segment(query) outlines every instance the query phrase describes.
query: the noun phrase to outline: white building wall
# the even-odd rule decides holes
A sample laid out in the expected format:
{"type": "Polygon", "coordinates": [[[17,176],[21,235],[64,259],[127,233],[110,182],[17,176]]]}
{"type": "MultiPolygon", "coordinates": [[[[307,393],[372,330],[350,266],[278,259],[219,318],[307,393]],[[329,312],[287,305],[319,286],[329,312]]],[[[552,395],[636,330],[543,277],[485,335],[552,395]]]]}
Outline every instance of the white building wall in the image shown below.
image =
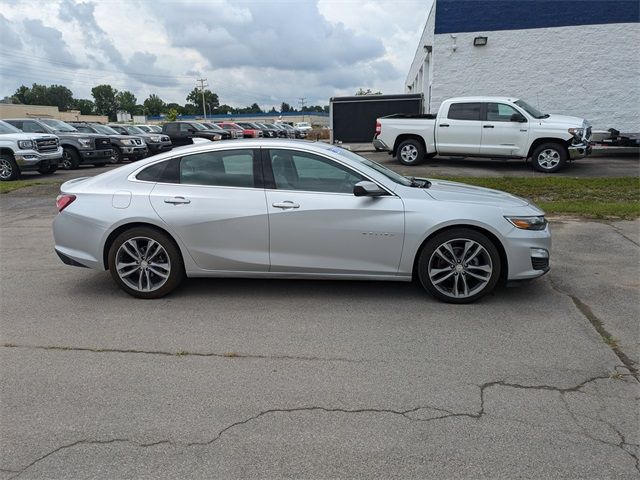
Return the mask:
{"type": "Polygon", "coordinates": [[[640,132],[640,23],[622,24],[589,25],[549,28],[446,34],[435,35],[433,42],[433,70],[431,112],[435,112],[442,101],[450,97],[470,95],[500,95],[520,97],[545,112],[572,115],[588,119],[596,129],[615,128],[624,132],[640,132]],[[473,39],[477,36],[488,36],[487,46],[473,47],[473,39]]]}
{"type": "Polygon", "coordinates": [[[425,111],[429,110],[429,85],[431,84],[433,72],[432,53],[428,51],[433,49],[435,24],[435,2],[432,2],[427,21],[421,37],[411,66],[405,82],[404,93],[423,93],[425,98],[425,111]]]}

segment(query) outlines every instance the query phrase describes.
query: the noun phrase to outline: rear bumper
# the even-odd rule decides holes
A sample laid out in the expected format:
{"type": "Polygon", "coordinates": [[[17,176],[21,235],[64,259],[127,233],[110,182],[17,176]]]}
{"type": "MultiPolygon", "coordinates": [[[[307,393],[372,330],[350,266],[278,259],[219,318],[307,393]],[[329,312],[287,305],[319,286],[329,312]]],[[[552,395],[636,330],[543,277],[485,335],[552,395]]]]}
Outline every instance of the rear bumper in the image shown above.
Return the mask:
{"type": "Polygon", "coordinates": [[[390,150],[390,148],[381,140],[377,138],[374,138],[373,141],[373,145],[375,149],[380,150],[390,150]]]}

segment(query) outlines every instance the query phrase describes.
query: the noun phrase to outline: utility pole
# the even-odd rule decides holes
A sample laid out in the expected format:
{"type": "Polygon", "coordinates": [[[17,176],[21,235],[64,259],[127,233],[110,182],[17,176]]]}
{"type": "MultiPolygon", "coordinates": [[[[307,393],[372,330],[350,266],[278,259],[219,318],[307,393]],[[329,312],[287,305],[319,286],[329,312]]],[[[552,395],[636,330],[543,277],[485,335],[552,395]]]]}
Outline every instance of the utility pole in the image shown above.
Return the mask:
{"type": "Polygon", "coordinates": [[[299,103],[302,113],[302,119],[304,123],[304,112],[302,109],[304,108],[305,104],[306,97],[299,97],[299,103]]]}
{"type": "Polygon", "coordinates": [[[202,98],[203,114],[205,121],[206,119],[206,114],[205,93],[205,88],[209,85],[206,83],[208,79],[199,79],[196,81],[200,84],[196,86],[201,92],[202,94],[202,98]]]}

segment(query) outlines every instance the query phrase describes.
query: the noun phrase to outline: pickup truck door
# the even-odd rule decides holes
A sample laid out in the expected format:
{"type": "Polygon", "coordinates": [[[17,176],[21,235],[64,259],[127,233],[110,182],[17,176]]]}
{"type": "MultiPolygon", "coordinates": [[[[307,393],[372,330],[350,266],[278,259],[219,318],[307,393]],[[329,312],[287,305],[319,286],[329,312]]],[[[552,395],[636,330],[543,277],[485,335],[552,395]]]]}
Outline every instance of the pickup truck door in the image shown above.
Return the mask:
{"type": "Polygon", "coordinates": [[[523,117],[514,107],[504,103],[486,103],[486,118],[482,123],[482,137],[480,151],[480,155],[493,156],[525,157],[528,153],[529,137],[529,122],[524,122],[512,121],[512,115],[523,117]]]}
{"type": "Polygon", "coordinates": [[[480,151],[482,128],[481,114],[482,106],[481,102],[456,102],[450,104],[448,108],[444,107],[441,111],[436,120],[435,128],[436,134],[436,147],[439,154],[446,155],[477,155],[480,151]]]}

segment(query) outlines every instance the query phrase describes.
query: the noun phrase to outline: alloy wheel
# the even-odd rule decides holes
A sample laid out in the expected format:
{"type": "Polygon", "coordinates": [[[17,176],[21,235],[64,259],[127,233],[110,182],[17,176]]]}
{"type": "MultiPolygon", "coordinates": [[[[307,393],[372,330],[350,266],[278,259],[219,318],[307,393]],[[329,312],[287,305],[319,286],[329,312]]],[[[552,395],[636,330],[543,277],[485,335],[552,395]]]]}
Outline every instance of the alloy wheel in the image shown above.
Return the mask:
{"type": "Polygon", "coordinates": [[[537,161],[540,166],[545,169],[550,170],[554,168],[559,164],[561,159],[560,154],[557,150],[551,149],[544,149],[538,156],[537,161]]]}
{"type": "Polygon", "coordinates": [[[417,148],[413,145],[406,145],[401,148],[400,154],[403,160],[408,163],[412,163],[416,161],[418,157],[418,152],[417,148]]]}
{"type": "Polygon", "coordinates": [[[9,161],[9,160],[3,158],[1,159],[0,160],[0,179],[4,179],[5,180],[11,178],[11,177],[13,173],[13,167],[9,161]]]}
{"type": "Polygon", "coordinates": [[[473,240],[462,238],[456,238],[443,243],[434,250],[429,260],[428,267],[428,275],[433,287],[446,296],[451,298],[460,299],[471,297],[485,288],[491,279],[493,271],[493,266],[490,254],[481,244],[473,240]]]}
{"type": "Polygon", "coordinates": [[[71,155],[65,148],[63,151],[62,161],[62,165],[63,169],[68,170],[72,168],[72,162],[71,155]]]}
{"type": "Polygon", "coordinates": [[[163,286],[169,278],[171,271],[171,262],[168,254],[164,247],[157,241],[147,237],[135,237],[125,241],[119,248],[115,256],[117,274],[122,281],[133,290],[140,292],[153,292],[163,286]]]}

